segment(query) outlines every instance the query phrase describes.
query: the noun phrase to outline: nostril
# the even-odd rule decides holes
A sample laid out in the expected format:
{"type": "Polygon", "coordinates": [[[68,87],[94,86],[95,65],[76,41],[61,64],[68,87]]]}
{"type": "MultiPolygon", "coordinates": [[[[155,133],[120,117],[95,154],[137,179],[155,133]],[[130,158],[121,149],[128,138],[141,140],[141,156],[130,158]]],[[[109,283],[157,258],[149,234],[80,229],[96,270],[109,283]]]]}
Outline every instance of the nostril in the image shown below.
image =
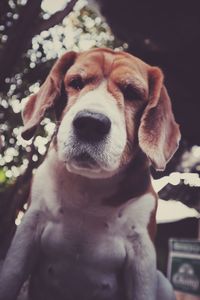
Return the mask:
{"type": "Polygon", "coordinates": [[[101,139],[106,135],[109,133],[111,126],[111,122],[109,118],[103,114],[99,113],[96,113],[88,111],[80,111],[75,117],[73,123],[74,128],[78,137],[88,141],[97,141],[101,139]]]}
{"type": "Polygon", "coordinates": [[[103,135],[108,133],[110,129],[111,125],[111,123],[109,119],[105,116],[102,114],[98,114],[94,119],[94,117],[90,120],[88,120],[88,124],[92,125],[95,132],[103,135]]]}
{"type": "Polygon", "coordinates": [[[88,127],[88,118],[86,118],[82,116],[79,116],[75,118],[73,122],[73,124],[76,130],[82,130],[88,127]]]}

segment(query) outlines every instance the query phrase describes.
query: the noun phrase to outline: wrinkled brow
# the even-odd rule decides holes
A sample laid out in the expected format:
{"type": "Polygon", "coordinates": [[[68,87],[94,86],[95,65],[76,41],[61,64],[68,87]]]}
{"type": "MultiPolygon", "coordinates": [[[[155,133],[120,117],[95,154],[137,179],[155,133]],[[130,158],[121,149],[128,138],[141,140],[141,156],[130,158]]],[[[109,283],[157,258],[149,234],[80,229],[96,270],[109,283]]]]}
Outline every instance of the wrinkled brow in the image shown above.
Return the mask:
{"type": "Polygon", "coordinates": [[[146,99],[148,96],[148,84],[142,77],[138,76],[133,73],[129,73],[125,72],[117,75],[115,72],[115,76],[113,76],[111,77],[113,82],[118,86],[121,88],[130,86],[137,91],[137,92],[142,98],[146,99]]]}
{"type": "Polygon", "coordinates": [[[94,64],[90,65],[88,63],[82,64],[75,64],[67,73],[64,81],[67,82],[74,79],[78,77],[80,77],[84,80],[91,80],[89,79],[97,80],[103,77],[102,69],[101,68],[98,64],[94,64]]]}

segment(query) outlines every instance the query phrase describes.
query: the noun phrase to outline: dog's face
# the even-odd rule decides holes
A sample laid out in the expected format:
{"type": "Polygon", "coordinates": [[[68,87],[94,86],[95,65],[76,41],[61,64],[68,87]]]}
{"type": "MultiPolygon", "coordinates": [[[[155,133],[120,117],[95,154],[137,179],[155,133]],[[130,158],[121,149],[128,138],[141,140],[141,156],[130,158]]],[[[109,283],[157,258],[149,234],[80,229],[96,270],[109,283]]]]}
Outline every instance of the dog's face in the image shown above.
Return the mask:
{"type": "Polygon", "coordinates": [[[97,51],[85,53],[79,56],[64,77],[64,84],[68,98],[68,103],[63,112],[62,119],[57,135],[58,151],[59,158],[64,161],[70,171],[83,175],[95,177],[110,176],[114,173],[125,163],[131,159],[134,154],[133,145],[136,145],[134,132],[136,132],[137,124],[136,120],[139,113],[144,106],[147,100],[148,88],[146,81],[138,71],[134,64],[130,65],[130,59],[124,55],[116,53],[97,51]]]}
{"type": "Polygon", "coordinates": [[[58,159],[64,162],[69,171],[84,176],[96,178],[109,177],[116,173],[121,168],[132,160],[139,148],[146,153],[155,166],[159,169],[163,168],[166,162],[175,151],[179,137],[179,131],[172,114],[169,98],[163,84],[162,72],[157,68],[153,68],[136,58],[123,52],[116,52],[106,49],[96,49],[78,54],[70,52],[61,57],[54,66],[38,94],[31,96],[24,110],[24,120],[25,126],[23,135],[29,138],[33,133],[48,107],[59,104],[61,85],[63,85],[66,93],[67,103],[63,108],[60,118],[60,124],[57,134],[57,145],[58,159]]]}

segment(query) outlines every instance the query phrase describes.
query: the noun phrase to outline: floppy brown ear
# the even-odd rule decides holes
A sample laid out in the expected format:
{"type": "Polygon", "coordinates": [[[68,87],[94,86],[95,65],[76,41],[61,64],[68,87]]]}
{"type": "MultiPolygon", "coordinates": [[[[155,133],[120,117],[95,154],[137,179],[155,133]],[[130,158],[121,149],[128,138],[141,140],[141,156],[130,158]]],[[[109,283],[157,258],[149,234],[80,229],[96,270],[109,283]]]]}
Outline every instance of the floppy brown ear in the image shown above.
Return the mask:
{"type": "Polygon", "coordinates": [[[76,53],[71,51],[66,53],[62,56],[57,61],[52,68],[48,76],[38,92],[38,93],[31,95],[28,100],[23,111],[22,115],[24,126],[21,134],[24,139],[30,139],[34,134],[47,109],[53,106],[56,100],[60,96],[61,90],[62,80],[67,70],[74,62],[77,55],[76,53]]]}
{"type": "Polygon", "coordinates": [[[165,87],[163,84],[163,75],[160,69],[155,67],[150,68],[149,81],[149,100],[148,104],[145,109],[141,119],[138,136],[139,142],[140,147],[143,151],[148,157],[152,163],[153,167],[157,170],[164,170],[167,163],[173,155],[177,149],[179,144],[180,136],[179,125],[175,121],[174,116],[172,111],[171,102],[169,96],[165,87]]]}

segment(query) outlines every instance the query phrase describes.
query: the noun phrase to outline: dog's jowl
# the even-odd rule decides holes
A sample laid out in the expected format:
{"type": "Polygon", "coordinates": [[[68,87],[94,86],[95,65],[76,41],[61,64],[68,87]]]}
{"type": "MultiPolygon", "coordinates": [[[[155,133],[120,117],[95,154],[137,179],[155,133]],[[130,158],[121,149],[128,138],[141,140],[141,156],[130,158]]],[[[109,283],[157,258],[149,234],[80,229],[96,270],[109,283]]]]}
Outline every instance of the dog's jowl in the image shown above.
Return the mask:
{"type": "Polygon", "coordinates": [[[16,300],[24,281],[28,280],[28,299],[33,300],[173,300],[174,296],[170,284],[156,269],[156,261],[153,243],[156,229],[155,220],[157,197],[151,185],[149,166],[152,164],[155,169],[162,170],[177,148],[180,137],[179,128],[172,113],[170,100],[163,82],[163,74],[159,68],[148,65],[139,59],[124,52],[117,52],[107,49],[95,49],[83,53],[68,52],[58,59],[38,93],[30,96],[23,113],[24,126],[22,135],[26,140],[33,136],[47,109],[51,107],[58,112],[59,124],[50,146],[46,157],[34,175],[30,195],[29,208],[17,230],[3,265],[0,282],[0,300],[16,300]],[[64,86],[64,96],[62,91],[64,86]]]}

